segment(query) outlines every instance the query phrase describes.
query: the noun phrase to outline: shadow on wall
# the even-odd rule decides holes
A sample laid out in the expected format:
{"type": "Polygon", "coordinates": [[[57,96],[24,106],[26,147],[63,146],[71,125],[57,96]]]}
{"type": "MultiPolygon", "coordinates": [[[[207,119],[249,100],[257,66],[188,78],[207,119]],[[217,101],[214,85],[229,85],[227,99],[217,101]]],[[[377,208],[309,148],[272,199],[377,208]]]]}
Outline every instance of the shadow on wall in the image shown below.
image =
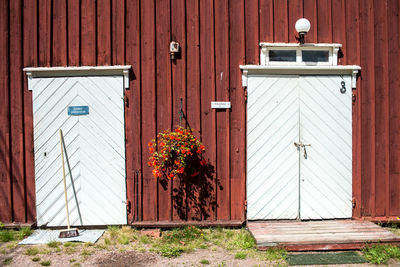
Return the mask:
{"type": "MultiPolygon", "coordinates": [[[[184,173],[173,180],[174,186],[172,193],[172,200],[174,209],[181,220],[195,220],[197,221],[211,219],[211,214],[215,213],[217,207],[216,194],[217,187],[221,190],[223,189],[215,175],[215,169],[213,165],[201,159],[197,156],[193,156],[188,162],[187,166],[191,166],[190,168],[186,168],[184,173]]],[[[167,178],[163,178],[159,181],[165,191],[168,189],[169,180],[167,178]]]]}

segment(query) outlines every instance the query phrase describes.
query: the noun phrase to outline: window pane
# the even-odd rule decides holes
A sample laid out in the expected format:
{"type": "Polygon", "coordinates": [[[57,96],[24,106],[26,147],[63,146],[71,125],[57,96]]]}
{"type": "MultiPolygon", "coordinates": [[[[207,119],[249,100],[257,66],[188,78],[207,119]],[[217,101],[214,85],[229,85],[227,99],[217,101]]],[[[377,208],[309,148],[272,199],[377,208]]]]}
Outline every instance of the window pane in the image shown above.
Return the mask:
{"type": "Polygon", "coordinates": [[[305,62],[329,62],[329,51],[319,51],[309,50],[306,50],[302,51],[302,61],[305,62]]]}
{"type": "Polygon", "coordinates": [[[270,50],[269,53],[269,61],[281,61],[292,62],[296,62],[296,51],[294,50],[270,50]]]}

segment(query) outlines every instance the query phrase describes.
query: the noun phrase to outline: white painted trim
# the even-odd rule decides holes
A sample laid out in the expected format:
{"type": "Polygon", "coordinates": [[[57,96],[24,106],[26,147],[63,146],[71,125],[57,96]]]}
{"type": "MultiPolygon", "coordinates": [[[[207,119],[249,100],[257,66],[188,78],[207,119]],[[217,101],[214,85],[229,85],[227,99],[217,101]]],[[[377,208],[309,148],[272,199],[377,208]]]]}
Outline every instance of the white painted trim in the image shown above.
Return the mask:
{"type": "Polygon", "coordinates": [[[332,44],[324,43],[308,43],[304,44],[294,43],[260,43],[261,48],[260,55],[260,65],[292,65],[315,66],[326,66],[330,65],[337,66],[338,52],[342,45],[337,43],[330,43],[332,44]],[[296,62],[281,62],[269,61],[269,50],[296,50],[296,62]],[[301,52],[305,50],[314,50],[329,51],[329,58],[328,62],[303,62],[301,52]]]}
{"type": "Polygon", "coordinates": [[[352,80],[351,85],[353,89],[356,88],[356,84],[357,74],[361,68],[360,66],[354,65],[323,66],[316,66],[286,65],[279,66],[275,65],[240,65],[240,69],[242,70],[242,86],[247,88],[248,82],[248,75],[267,74],[287,74],[310,75],[316,74],[335,75],[347,74],[352,76],[352,80]]]}
{"type": "Polygon", "coordinates": [[[27,67],[22,70],[27,74],[28,82],[28,89],[32,91],[31,84],[31,79],[37,77],[55,77],[88,76],[105,76],[120,75],[124,77],[124,88],[127,89],[129,88],[129,70],[131,69],[131,65],[117,65],[115,66],[91,66],[69,67],[27,67]]]}
{"type": "Polygon", "coordinates": [[[307,43],[303,44],[297,43],[273,43],[265,42],[261,42],[258,44],[262,47],[312,47],[310,48],[318,47],[328,47],[332,48],[336,47],[338,48],[342,47],[342,44],[336,43],[307,43]]]}

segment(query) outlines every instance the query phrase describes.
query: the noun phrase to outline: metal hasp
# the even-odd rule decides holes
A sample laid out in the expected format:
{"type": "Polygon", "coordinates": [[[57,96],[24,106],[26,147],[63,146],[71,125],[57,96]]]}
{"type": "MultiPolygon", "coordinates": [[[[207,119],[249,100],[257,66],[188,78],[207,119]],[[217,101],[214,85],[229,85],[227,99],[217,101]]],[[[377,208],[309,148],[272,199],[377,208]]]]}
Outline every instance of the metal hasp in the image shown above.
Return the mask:
{"type": "Polygon", "coordinates": [[[301,147],[302,149],[303,147],[304,153],[304,158],[307,159],[307,155],[306,146],[311,146],[311,144],[303,144],[301,141],[300,143],[294,142],[294,144],[299,152],[301,147]]]}

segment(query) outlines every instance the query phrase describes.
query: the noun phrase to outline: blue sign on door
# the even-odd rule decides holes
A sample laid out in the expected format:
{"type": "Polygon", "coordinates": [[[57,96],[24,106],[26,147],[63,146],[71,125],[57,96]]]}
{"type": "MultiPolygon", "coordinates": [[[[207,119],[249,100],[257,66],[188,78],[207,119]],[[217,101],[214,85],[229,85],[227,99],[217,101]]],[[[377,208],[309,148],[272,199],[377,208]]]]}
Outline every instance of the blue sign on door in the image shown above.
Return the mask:
{"type": "Polygon", "coordinates": [[[68,115],[72,116],[87,115],[89,114],[89,107],[87,106],[69,106],[68,109],[68,115]]]}

